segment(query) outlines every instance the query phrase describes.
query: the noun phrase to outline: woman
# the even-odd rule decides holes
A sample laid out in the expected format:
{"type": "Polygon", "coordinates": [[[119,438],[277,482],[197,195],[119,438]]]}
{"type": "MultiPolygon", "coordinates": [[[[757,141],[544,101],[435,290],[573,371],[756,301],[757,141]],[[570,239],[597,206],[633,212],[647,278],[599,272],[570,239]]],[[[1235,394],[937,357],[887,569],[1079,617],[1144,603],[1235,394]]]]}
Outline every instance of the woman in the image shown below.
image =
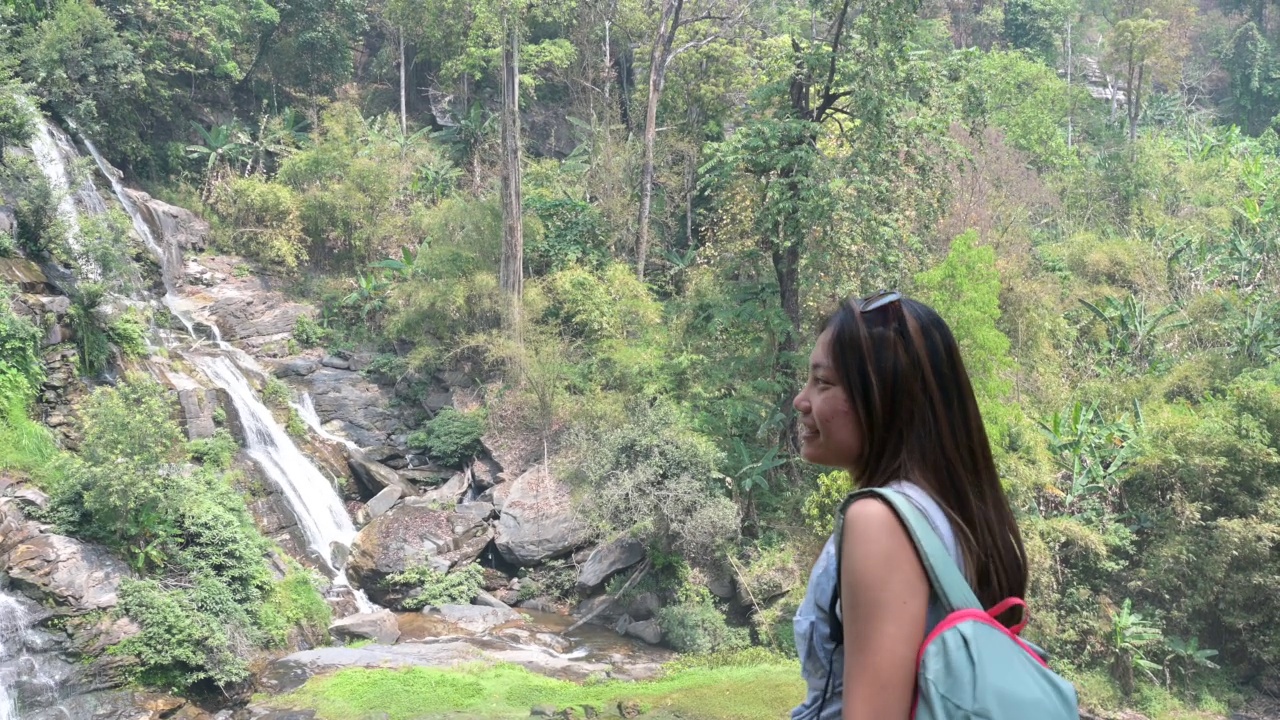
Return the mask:
{"type": "MultiPolygon", "coordinates": [[[[998,478],[985,429],[956,343],[947,325],[931,308],[890,291],[863,299],[843,302],[826,324],[811,353],[809,380],[795,399],[804,460],[849,471],[857,487],[892,487],[904,493],[928,518],[986,608],[1008,597],[1024,597],[1027,580],[1025,552],[1015,520],[998,478]]],[[[811,572],[807,594],[795,617],[795,636],[808,689],[806,700],[792,712],[792,720],[906,720],[910,713],[915,690],[916,657],[924,637],[943,615],[908,533],[889,506],[870,497],[853,503],[845,512],[842,536],[830,538],[811,572]],[[843,623],[842,644],[832,640],[833,621],[843,623]],[[841,577],[836,579],[836,542],[842,548],[841,577]],[[840,588],[839,603],[832,603],[837,581],[840,588]]],[[[999,618],[1008,627],[1019,621],[1019,609],[999,618]]]]}

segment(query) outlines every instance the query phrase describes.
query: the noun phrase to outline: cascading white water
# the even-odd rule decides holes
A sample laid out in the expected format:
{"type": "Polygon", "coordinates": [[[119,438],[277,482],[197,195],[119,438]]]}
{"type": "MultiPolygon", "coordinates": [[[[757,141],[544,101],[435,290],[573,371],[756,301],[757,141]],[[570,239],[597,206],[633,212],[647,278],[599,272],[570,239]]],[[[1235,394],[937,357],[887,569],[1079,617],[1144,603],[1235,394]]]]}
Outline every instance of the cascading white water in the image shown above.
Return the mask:
{"type": "Polygon", "coordinates": [[[293,405],[303,420],[316,434],[325,439],[345,446],[350,449],[358,449],[355,443],[331,433],[325,429],[309,393],[304,392],[299,403],[293,405]]]}
{"type": "MultiPolygon", "coordinates": [[[[15,683],[19,679],[18,674],[35,672],[35,663],[26,654],[26,636],[34,620],[24,606],[15,598],[0,591],[0,720],[19,720],[15,683]]],[[[38,678],[24,678],[30,680],[38,680],[38,678]]]]}
{"type": "Polygon", "coordinates": [[[64,158],[77,156],[74,147],[67,138],[44,117],[25,96],[19,96],[19,101],[37,118],[36,127],[31,142],[31,147],[37,164],[58,197],[57,214],[66,226],[68,244],[88,279],[100,279],[100,270],[84,254],[80,240],[81,230],[75,197],[79,197],[89,211],[98,213],[105,212],[106,206],[93,184],[86,181],[74,197],[70,189],[71,175],[64,158]]]}
{"type": "MultiPolygon", "coordinates": [[[[218,350],[217,354],[189,357],[212,381],[228,394],[237,410],[244,430],[248,454],[279,489],[296,517],[310,550],[333,572],[335,587],[350,587],[342,566],[356,534],[354,526],[336,491],[320,470],[306,457],[255,394],[240,367],[262,372],[252,357],[222,341],[216,324],[209,323],[218,350]],[[343,551],[335,553],[335,545],[340,545],[343,551]]],[[[166,292],[164,303],[184,325],[190,338],[196,338],[192,316],[180,308],[174,285],[181,270],[181,251],[166,237],[159,242],[120,181],[119,173],[106,162],[91,142],[84,138],[84,143],[144,242],[161,264],[166,292]]],[[[374,607],[359,589],[350,588],[360,611],[372,611],[374,607]]]]}
{"type": "Polygon", "coordinates": [[[348,549],[356,534],[353,523],[327,478],[305,457],[253,391],[247,379],[228,358],[216,356],[192,356],[192,360],[217,384],[228,392],[237,411],[246,437],[248,453],[280,489],[297,515],[299,524],[310,548],[341,576],[340,565],[333,560],[333,545],[338,544],[348,549]]]}
{"type": "Polygon", "coordinates": [[[194,327],[188,315],[179,308],[178,296],[175,291],[175,281],[181,271],[181,260],[180,251],[168,244],[162,246],[157,240],[138,208],[125,190],[120,180],[120,173],[109,164],[90,140],[82,135],[81,138],[102,175],[107,179],[115,196],[129,217],[135,231],[160,263],[162,279],[165,290],[163,302],[173,315],[183,323],[189,336],[195,336],[194,327]]]}

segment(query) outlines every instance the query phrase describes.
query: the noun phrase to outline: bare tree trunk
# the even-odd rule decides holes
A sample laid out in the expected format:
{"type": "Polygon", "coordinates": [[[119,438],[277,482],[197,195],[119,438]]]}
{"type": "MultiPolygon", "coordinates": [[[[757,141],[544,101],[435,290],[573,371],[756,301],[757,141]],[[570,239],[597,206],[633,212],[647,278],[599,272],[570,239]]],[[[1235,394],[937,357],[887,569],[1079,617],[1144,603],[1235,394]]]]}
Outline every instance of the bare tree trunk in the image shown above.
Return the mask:
{"type": "Polygon", "coordinates": [[[406,82],[406,61],[404,31],[402,26],[398,31],[399,39],[400,73],[400,120],[402,135],[407,135],[406,82]]]}
{"type": "Polygon", "coordinates": [[[1135,83],[1134,78],[1134,73],[1130,71],[1130,85],[1127,109],[1129,124],[1129,140],[1131,144],[1136,143],[1137,133],[1137,125],[1140,113],[1141,95],[1141,88],[1144,78],[1145,63],[1138,63],[1135,83]]]}
{"type": "Polygon", "coordinates": [[[502,61],[502,98],[501,113],[503,166],[502,170],[503,230],[503,247],[500,271],[500,283],[507,305],[504,320],[505,326],[519,338],[521,326],[521,302],[523,286],[523,246],[521,184],[521,148],[518,94],[518,61],[519,43],[518,20],[512,16],[509,6],[504,8],[504,45],[502,61]]]}
{"type": "Polygon", "coordinates": [[[1067,59],[1066,78],[1067,82],[1069,107],[1068,114],[1067,143],[1069,148],[1073,148],[1073,121],[1074,97],[1071,92],[1073,64],[1072,43],[1072,25],[1070,16],[1068,16],[1066,27],[1066,51],[1067,59]]]}
{"type": "Polygon", "coordinates": [[[650,222],[654,177],[654,158],[656,139],[656,113],[665,81],[665,75],[675,35],[678,29],[684,0],[663,0],[658,27],[655,32],[650,61],[648,94],[643,138],[644,144],[641,195],[637,248],[637,278],[644,281],[650,238],[650,222]]]}

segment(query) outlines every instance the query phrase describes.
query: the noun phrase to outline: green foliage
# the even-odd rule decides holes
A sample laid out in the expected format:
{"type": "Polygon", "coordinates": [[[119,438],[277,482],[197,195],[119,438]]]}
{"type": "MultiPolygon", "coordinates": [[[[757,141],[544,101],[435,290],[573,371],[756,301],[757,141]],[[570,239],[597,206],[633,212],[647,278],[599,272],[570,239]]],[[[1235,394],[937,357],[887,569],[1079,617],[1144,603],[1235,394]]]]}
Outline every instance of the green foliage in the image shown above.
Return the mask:
{"type": "Polygon", "coordinates": [[[324,343],[328,336],[327,330],[311,316],[303,314],[298,316],[292,336],[305,347],[317,347],[324,343]]]}
{"type": "Polygon", "coordinates": [[[482,450],[481,438],[486,428],[486,416],[482,411],[460,412],[450,407],[445,407],[421,429],[409,436],[409,446],[426,450],[434,461],[447,466],[459,467],[471,459],[482,450]]]}
{"type": "Polygon", "coordinates": [[[270,407],[278,409],[283,409],[288,408],[292,397],[292,393],[288,385],[278,378],[273,376],[267,378],[263,386],[261,391],[263,402],[270,407]]]}
{"type": "Polygon", "coordinates": [[[838,507],[853,489],[852,479],[846,471],[832,471],[819,476],[817,480],[817,488],[807,496],[802,510],[805,526],[820,537],[829,536],[834,530],[834,524],[838,507]]]}
{"type": "Polygon", "coordinates": [[[608,236],[604,217],[598,207],[587,202],[564,198],[546,200],[534,198],[525,201],[526,209],[536,215],[542,224],[543,232],[528,243],[526,249],[528,267],[536,274],[556,272],[573,266],[598,267],[605,265],[609,258],[608,236]]]}
{"type": "Polygon", "coordinates": [[[291,633],[296,629],[307,642],[313,645],[322,645],[326,643],[333,613],[321,592],[320,584],[322,579],[292,561],[285,577],[274,582],[262,607],[258,621],[267,638],[267,644],[272,647],[285,647],[291,633]]]}
{"type": "Polygon", "coordinates": [[[226,612],[229,600],[218,591],[226,589],[202,577],[193,589],[166,589],[154,580],[125,580],[121,583],[119,608],[140,625],[141,633],[113,646],[112,653],[135,657],[138,661],[136,679],[149,685],[179,690],[203,681],[224,685],[237,683],[249,677],[248,663],[243,653],[248,643],[238,634],[245,628],[223,624],[230,619],[208,611],[204,607],[211,604],[226,612]]]}
{"type": "Polygon", "coordinates": [[[58,242],[62,227],[57,214],[58,197],[48,180],[33,162],[10,162],[9,167],[10,175],[17,180],[20,190],[14,213],[16,222],[15,237],[20,248],[29,258],[42,258],[48,255],[58,242]]]}
{"type": "Polygon", "coordinates": [[[442,572],[426,566],[420,566],[387,577],[383,582],[389,587],[408,588],[408,597],[399,604],[406,610],[419,610],[425,607],[452,604],[469,605],[482,590],[484,572],[478,563],[472,563],[448,572],[442,572]]]}
{"type": "Polygon", "coordinates": [[[723,614],[708,602],[702,601],[690,601],[662,608],[657,615],[658,623],[662,629],[665,643],[679,652],[702,654],[743,649],[750,641],[745,629],[728,627],[723,614]]]}
{"type": "Polygon", "coordinates": [[[580,428],[571,442],[575,460],[571,481],[584,493],[587,507],[610,533],[629,533],[647,543],[664,550],[674,550],[693,562],[710,560],[738,537],[738,509],[725,495],[723,478],[718,469],[724,458],[708,440],[693,430],[677,410],[668,404],[634,401],[626,408],[627,420],[615,426],[580,428]]]}
{"type": "Polygon", "coordinates": [[[33,133],[32,120],[28,111],[19,102],[15,88],[4,83],[4,73],[0,71],[0,165],[4,165],[5,161],[4,151],[7,146],[20,145],[28,141],[33,133]]]}
{"type": "Polygon", "coordinates": [[[544,318],[550,322],[557,322],[572,336],[591,342],[632,338],[653,328],[662,321],[662,309],[642,283],[636,280],[631,269],[620,264],[612,264],[598,275],[580,267],[572,267],[549,276],[545,285],[547,303],[544,318]]]}
{"type": "Polygon", "coordinates": [[[1000,316],[1000,278],[995,266],[995,253],[992,248],[980,246],[976,232],[970,231],[954,239],[945,260],[936,267],[916,277],[917,290],[922,300],[934,308],[950,327],[960,347],[963,360],[970,377],[994,451],[1002,448],[1007,442],[1011,426],[1016,420],[1016,409],[1006,404],[1012,385],[1009,379],[1014,364],[1009,354],[1011,342],[996,326],[1000,316]]]}
{"type": "Polygon", "coordinates": [[[269,267],[293,270],[307,257],[299,199],[288,186],[254,177],[234,179],[218,188],[214,195],[212,206],[222,219],[225,230],[223,242],[230,249],[257,260],[269,267]]]}
{"type": "Polygon", "coordinates": [[[804,689],[796,664],[771,657],[766,662],[744,663],[741,656],[721,656],[689,659],[659,679],[641,682],[615,681],[583,684],[550,678],[513,665],[481,666],[451,670],[429,668],[385,669],[350,669],[313,679],[297,691],[274,701],[281,707],[315,708],[323,717],[339,720],[359,720],[374,711],[386,713],[391,720],[415,720],[424,716],[458,712],[473,713],[497,720],[515,720],[529,716],[530,707],[595,708],[603,716],[618,707],[620,701],[633,700],[677,715],[715,720],[772,720],[803,701],[804,689]],[[727,658],[727,662],[717,663],[717,658],[727,658]]]}
{"type": "Polygon", "coordinates": [[[150,354],[150,346],[148,338],[149,330],[146,319],[136,310],[132,308],[115,317],[106,331],[107,338],[117,347],[126,358],[143,358],[150,354]]]}
{"type": "Polygon", "coordinates": [[[218,428],[212,437],[189,441],[187,445],[188,451],[193,459],[209,467],[220,470],[225,470],[230,468],[235,456],[239,450],[239,446],[229,431],[224,428],[218,428]]]}
{"type": "Polygon", "coordinates": [[[1013,48],[1026,50],[1048,65],[1052,65],[1058,55],[1058,37],[1072,8],[1069,0],[1009,0],[1004,7],[1003,30],[1006,39],[1013,48]]]}
{"type": "Polygon", "coordinates": [[[0,232],[0,258],[13,258],[19,256],[19,247],[16,239],[10,232],[0,232]]]}
{"type": "Polygon", "coordinates": [[[0,376],[8,386],[4,400],[17,402],[25,408],[39,388],[45,377],[43,364],[39,352],[42,333],[29,319],[15,313],[12,307],[12,292],[8,283],[0,283],[0,376]]]}

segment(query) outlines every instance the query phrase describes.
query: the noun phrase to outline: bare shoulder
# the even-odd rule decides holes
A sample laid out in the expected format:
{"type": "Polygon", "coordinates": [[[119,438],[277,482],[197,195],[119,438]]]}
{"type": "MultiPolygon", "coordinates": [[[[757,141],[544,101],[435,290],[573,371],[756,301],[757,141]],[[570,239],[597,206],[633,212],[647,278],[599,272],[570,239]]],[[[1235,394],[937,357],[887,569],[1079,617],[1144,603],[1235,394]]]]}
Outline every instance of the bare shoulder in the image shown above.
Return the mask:
{"type": "Polygon", "coordinates": [[[843,548],[848,567],[857,575],[883,576],[884,571],[919,565],[913,542],[895,511],[887,504],[874,498],[866,498],[853,502],[845,513],[843,548]]]}

